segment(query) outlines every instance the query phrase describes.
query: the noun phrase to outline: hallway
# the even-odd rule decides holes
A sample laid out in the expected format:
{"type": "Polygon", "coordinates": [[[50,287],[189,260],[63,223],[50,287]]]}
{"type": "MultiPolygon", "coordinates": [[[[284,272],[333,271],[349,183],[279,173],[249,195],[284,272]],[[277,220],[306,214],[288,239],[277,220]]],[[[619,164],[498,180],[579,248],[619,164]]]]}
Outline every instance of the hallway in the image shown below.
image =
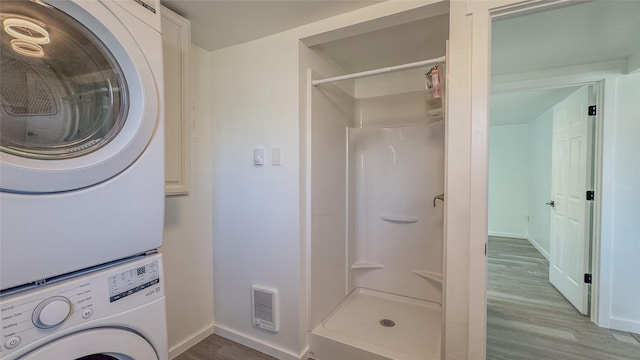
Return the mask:
{"type": "Polygon", "coordinates": [[[577,312],[573,307],[548,281],[548,262],[527,240],[495,237],[489,237],[488,254],[488,279],[487,300],[488,304],[487,333],[487,360],[640,360],[640,343],[628,333],[599,328],[586,317],[577,312]]]}

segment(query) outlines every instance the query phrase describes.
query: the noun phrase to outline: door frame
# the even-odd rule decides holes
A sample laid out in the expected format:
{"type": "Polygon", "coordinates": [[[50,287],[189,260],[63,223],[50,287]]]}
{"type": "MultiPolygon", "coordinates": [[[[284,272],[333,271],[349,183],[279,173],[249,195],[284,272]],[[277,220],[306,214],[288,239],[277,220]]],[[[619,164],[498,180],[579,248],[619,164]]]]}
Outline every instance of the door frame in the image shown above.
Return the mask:
{"type": "MultiPolygon", "coordinates": [[[[568,5],[568,0],[545,1],[541,0],[518,0],[476,1],[469,0],[451,2],[449,56],[447,60],[449,80],[448,104],[457,104],[448,108],[446,159],[446,191],[450,198],[445,209],[445,249],[444,316],[443,359],[486,359],[486,308],[487,264],[486,259],[488,149],[489,102],[490,88],[491,22],[497,18],[568,5]]],[[[602,63],[577,73],[554,74],[553,81],[566,83],[600,82],[599,103],[603,108],[598,117],[596,147],[596,190],[600,200],[594,210],[594,231],[592,265],[594,280],[591,292],[599,298],[592,302],[592,317],[599,326],[608,327],[610,320],[610,283],[599,281],[611,277],[611,244],[600,240],[610,238],[613,232],[611,206],[607,197],[612,191],[611,164],[603,160],[613,158],[614,132],[610,120],[605,127],[605,119],[615,119],[615,76],[621,72],[613,70],[618,64],[602,63]]],[[[519,81],[519,86],[539,84],[541,79],[530,78],[519,81]]]]}
{"type": "Polygon", "coordinates": [[[600,294],[599,289],[601,282],[599,274],[600,264],[602,200],[601,202],[603,170],[602,168],[603,130],[604,116],[602,111],[605,97],[605,79],[596,74],[594,78],[588,74],[580,74],[570,78],[554,77],[536,78],[533,82],[527,81],[517,81],[497,83],[492,81],[493,90],[491,94],[562,88],[565,87],[592,86],[596,92],[595,104],[597,108],[596,115],[592,121],[596,121],[593,127],[594,141],[589,151],[593,151],[593,189],[596,195],[593,204],[593,210],[591,216],[591,237],[588,245],[590,254],[589,270],[592,275],[592,283],[589,292],[590,299],[589,306],[589,314],[591,321],[598,324],[598,314],[600,294]]]}
{"type": "MultiPolygon", "coordinates": [[[[595,200],[593,205],[591,251],[591,265],[592,281],[590,293],[590,320],[599,326],[609,327],[606,314],[609,307],[609,282],[601,279],[608,279],[610,264],[610,244],[602,241],[604,234],[608,234],[611,230],[604,218],[611,215],[603,212],[604,194],[610,193],[611,184],[607,176],[603,160],[608,157],[612,147],[613,137],[612,131],[605,128],[608,119],[614,119],[613,102],[615,98],[614,80],[611,75],[615,68],[611,68],[607,70],[601,69],[579,74],[572,74],[564,76],[550,76],[528,80],[492,83],[494,93],[499,93],[571,86],[594,86],[597,92],[596,104],[598,108],[594,126],[595,140],[593,147],[594,165],[593,169],[595,200]]],[[[539,76],[539,72],[532,75],[539,76]]]]}

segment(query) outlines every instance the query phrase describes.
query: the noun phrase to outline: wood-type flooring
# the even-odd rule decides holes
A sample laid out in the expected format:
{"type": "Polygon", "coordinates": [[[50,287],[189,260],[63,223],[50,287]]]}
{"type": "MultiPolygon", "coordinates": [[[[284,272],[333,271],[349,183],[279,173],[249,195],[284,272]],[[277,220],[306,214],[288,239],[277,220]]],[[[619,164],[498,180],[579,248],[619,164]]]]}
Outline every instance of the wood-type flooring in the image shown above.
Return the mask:
{"type": "Polygon", "coordinates": [[[590,321],[588,316],[583,316],[548,282],[548,273],[549,263],[527,240],[521,239],[490,237],[488,247],[488,296],[487,360],[640,360],[640,343],[628,333],[600,328],[590,321]]]}
{"type": "Polygon", "coordinates": [[[175,358],[175,360],[276,360],[274,358],[222,337],[214,334],[206,338],[182,354],[175,358]]]}
{"type": "MultiPolygon", "coordinates": [[[[488,250],[488,295],[487,360],[640,360],[640,342],[628,333],[599,328],[586,317],[577,312],[573,307],[548,281],[548,262],[527,240],[506,238],[489,237],[488,250]]],[[[274,360],[274,358],[216,335],[212,335],[176,358],[176,360],[274,360]]]]}

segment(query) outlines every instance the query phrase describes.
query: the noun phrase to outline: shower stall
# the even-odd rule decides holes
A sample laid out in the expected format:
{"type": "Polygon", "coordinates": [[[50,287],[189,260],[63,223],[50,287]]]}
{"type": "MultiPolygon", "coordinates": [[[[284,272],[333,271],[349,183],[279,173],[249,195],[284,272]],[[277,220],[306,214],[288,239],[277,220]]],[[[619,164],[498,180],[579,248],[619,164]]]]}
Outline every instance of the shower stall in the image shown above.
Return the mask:
{"type": "Polygon", "coordinates": [[[448,2],[435,2],[413,11],[302,40],[301,67],[306,70],[305,161],[306,165],[307,311],[306,318],[311,359],[323,360],[441,360],[443,338],[443,286],[446,282],[443,270],[445,188],[446,88],[446,54],[449,31],[448,2]]]}
{"type": "Polygon", "coordinates": [[[443,96],[433,101],[425,89],[424,76],[430,65],[354,80],[346,84],[324,82],[321,75],[310,72],[308,77],[315,80],[308,98],[310,117],[308,128],[310,173],[309,224],[310,244],[309,248],[310,280],[309,308],[311,357],[320,360],[435,360],[441,358],[444,200],[444,149],[445,129],[443,96]],[[401,90],[388,84],[405,83],[401,90]]]}

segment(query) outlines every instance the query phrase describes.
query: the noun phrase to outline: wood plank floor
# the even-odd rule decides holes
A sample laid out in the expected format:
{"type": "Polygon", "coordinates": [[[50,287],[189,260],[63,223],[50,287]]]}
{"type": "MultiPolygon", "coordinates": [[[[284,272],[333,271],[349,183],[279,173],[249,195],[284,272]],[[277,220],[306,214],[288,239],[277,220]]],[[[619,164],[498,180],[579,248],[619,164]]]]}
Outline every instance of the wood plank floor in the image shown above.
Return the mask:
{"type": "Polygon", "coordinates": [[[488,248],[488,295],[487,360],[640,360],[640,343],[628,333],[599,328],[586,317],[580,314],[548,281],[548,261],[526,240],[518,239],[490,237],[488,248]]]}
{"type": "MultiPolygon", "coordinates": [[[[488,251],[489,274],[488,285],[487,360],[640,360],[640,342],[627,333],[599,328],[586,317],[578,313],[557,291],[548,281],[548,262],[527,240],[490,237],[488,251]]],[[[176,360],[274,360],[274,358],[261,353],[216,335],[212,335],[176,358],[176,360]]]]}
{"type": "Polygon", "coordinates": [[[174,360],[276,360],[274,358],[222,337],[214,334],[208,337],[180,355],[174,360]]]}

